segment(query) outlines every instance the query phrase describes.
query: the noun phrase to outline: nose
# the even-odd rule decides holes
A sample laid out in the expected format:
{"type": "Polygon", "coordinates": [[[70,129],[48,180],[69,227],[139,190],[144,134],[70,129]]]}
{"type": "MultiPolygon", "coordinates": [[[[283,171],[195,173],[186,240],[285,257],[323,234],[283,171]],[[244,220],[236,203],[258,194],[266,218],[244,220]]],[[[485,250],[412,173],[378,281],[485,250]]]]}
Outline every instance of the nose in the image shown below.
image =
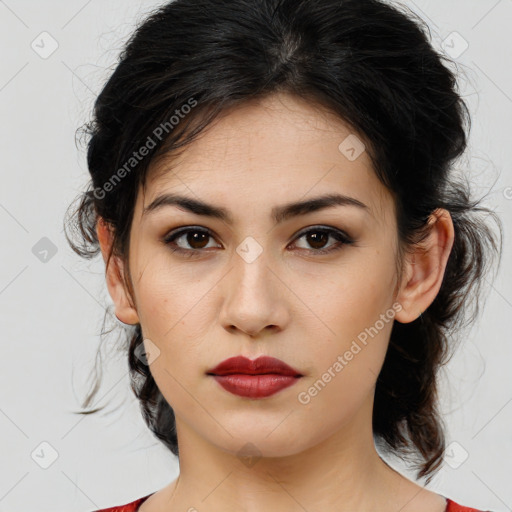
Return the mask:
{"type": "Polygon", "coordinates": [[[290,310],[287,301],[291,295],[286,285],[278,274],[280,273],[275,264],[270,267],[264,251],[254,261],[248,262],[237,254],[233,258],[233,267],[219,284],[222,297],[222,305],[219,317],[222,326],[231,333],[242,332],[252,337],[257,337],[263,332],[278,332],[285,329],[290,319],[290,310]]]}

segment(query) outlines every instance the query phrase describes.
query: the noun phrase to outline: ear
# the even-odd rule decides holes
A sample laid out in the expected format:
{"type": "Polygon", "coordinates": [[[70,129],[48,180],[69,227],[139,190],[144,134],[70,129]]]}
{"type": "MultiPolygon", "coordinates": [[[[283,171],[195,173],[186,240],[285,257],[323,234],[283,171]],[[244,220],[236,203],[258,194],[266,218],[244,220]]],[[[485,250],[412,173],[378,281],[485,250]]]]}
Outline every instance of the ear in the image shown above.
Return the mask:
{"type": "Polygon", "coordinates": [[[454,229],[452,219],[448,211],[444,209],[437,209],[430,217],[428,222],[430,229],[428,238],[419,245],[412,254],[407,255],[406,267],[403,275],[404,277],[396,300],[402,305],[402,309],[395,315],[395,319],[402,323],[409,323],[418,318],[432,303],[440,290],[449,256],[454,242],[454,229]]]}
{"type": "MultiPolygon", "coordinates": [[[[118,320],[126,324],[133,325],[139,323],[137,311],[133,305],[129,294],[125,287],[124,281],[122,277],[124,268],[122,260],[117,256],[112,255],[106,269],[106,280],[108,289],[115,306],[115,314],[118,320]]],[[[104,261],[107,264],[108,255],[111,249],[113,241],[113,228],[103,218],[99,217],[96,228],[97,235],[104,261]]]]}

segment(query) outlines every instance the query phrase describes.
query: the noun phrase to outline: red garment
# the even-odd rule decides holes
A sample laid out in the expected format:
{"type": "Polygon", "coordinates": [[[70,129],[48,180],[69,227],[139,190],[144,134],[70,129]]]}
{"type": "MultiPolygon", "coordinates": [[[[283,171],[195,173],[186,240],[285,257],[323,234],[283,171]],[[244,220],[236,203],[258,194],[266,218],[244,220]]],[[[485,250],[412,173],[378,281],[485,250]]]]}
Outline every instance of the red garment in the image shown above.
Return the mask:
{"type": "MultiPolygon", "coordinates": [[[[104,509],[99,510],[94,512],[136,512],[141,504],[151,496],[150,494],[135,501],[131,503],[121,506],[104,509]]],[[[453,501],[446,497],[447,507],[445,512],[485,512],[480,510],[460,505],[453,501]]]]}
{"type": "Polygon", "coordinates": [[[453,501],[448,498],[445,498],[447,502],[447,507],[445,512],[484,512],[477,509],[472,508],[460,505],[453,501]]]}
{"type": "Polygon", "coordinates": [[[136,512],[141,504],[148,499],[152,494],[146,496],[132,502],[128,504],[109,508],[99,510],[94,512],[136,512]]]}

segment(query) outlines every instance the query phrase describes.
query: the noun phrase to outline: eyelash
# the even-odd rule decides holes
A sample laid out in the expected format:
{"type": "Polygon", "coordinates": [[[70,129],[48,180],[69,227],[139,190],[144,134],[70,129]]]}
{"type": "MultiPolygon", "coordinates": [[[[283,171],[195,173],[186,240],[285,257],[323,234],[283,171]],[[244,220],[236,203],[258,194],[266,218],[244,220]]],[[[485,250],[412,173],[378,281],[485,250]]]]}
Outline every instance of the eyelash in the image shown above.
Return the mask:
{"type": "MultiPolygon", "coordinates": [[[[314,226],[298,234],[295,240],[297,240],[310,233],[320,233],[330,235],[338,241],[338,245],[334,244],[333,248],[325,249],[302,249],[316,254],[324,255],[335,252],[342,249],[343,246],[353,244],[354,242],[350,237],[340,230],[326,227],[316,227],[314,226]]],[[[211,231],[203,228],[188,227],[186,228],[180,228],[176,231],[173,231],[164,237],[163,240],[164,244],[172,246],[173,248],[172,252],[176,252],[186,257],[193,257],[206,250],[204,249],[184,249],[176,246],[174,241],[190,232],[206,234],[213,238],[214,237],[211,231]]]]}

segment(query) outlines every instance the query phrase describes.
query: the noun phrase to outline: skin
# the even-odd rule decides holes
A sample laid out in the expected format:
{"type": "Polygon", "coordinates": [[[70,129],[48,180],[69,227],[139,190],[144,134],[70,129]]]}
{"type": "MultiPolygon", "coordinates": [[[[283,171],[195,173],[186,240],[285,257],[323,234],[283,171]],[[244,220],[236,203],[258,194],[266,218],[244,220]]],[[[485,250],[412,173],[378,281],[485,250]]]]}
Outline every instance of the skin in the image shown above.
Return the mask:
{"type": "MultiPolygon", "coordinates": [[[[141,324],[147,352],[158,354],[149,368],[162,394],[175,411],[180,453],[180,476],[148,499],[140,508],[141,512],[191,510],[214,512],[313,511],[364,512],[444,512],[445,498],[418,485],[388,466],[376,452],[372,434],[372,410],[376,380],[385,357],[393,321],[388,321],[306,405],[298,400],[299,393],[306,391],[348,350],[358,334],[375,325],[381,314],[391,311],[398,322],[412,322],[432,303],[440,288],[454,235],[450,213],[438,209],[431,218],[431,232],[423,247],[406,257],[402,281],[396,274],[397,230],[393,198],[375,175],[367,151],[351,162],[337,147],[353,131],[345,122],[315,105],[282,93],[227,111],[178,157],[154,165],[145,190],[139,190],[131,232],[129,259],[133,296],[120,277],[125,262],[114,256],[105,274],[117,317],[124,324],[141,324]],[[225,391],[206,371],[228,357],[242,354],[252,359],[264,354],[277,357],[304,374],[296,384],[262,400],[242,398],[225,391]],[[367,209],[338,205],[275,223],[270,216],[271,208],[328,193],[342,193],[365,203],[367,209]],[[167,206],[142,216],[143,209],[163,192],[178,193],[228,209],[234,224],[167,206]],[[197,248],[198,256],[186,258],[161,241],[164,236],[182,225],[211,229],[212,236],[198,243],[184,236],[174,241],[184,250],[197,248]],[[333,236],[317,241],[298,232],[316,225],[345,231],[354,243],[340,246],[333,236]],[[235,251],[248,236],[254,239],[263,252],[250,264],[235,251]],[[238,454],[248,442],[257,455],[250,463],[238,454]],[[324,256],[314,251],[339,245],[340,249],[324,256]]],[[[100,221],[97,231],[105,262],[113,239],[107,225],[100,221]]]]}

